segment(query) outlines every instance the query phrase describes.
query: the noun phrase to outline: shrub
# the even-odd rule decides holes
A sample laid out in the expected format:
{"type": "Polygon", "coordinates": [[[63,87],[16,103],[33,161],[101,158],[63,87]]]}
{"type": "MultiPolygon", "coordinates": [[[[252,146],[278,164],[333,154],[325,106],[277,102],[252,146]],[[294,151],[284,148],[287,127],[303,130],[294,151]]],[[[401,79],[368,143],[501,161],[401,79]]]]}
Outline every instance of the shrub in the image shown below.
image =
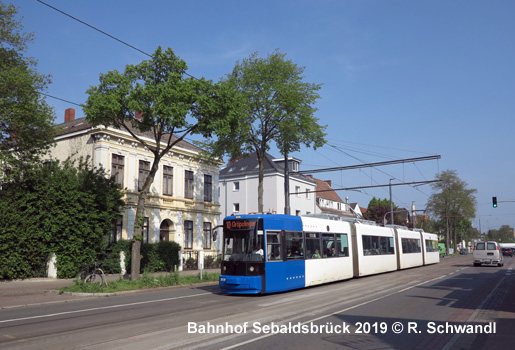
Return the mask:
{"type": "Polygon", "coordinates": [[[131,246],[131,242],[127,240],[121,240],[115,243],[111,243],[106,250],[105,255],[101,259],[101,266],[103,270],[106,274],[120,274],[122,270],[120,264],[120,252],[124,251],[125,255],[125,270],[129,273],[130,262],[131,246]]]}
{"type": "Polygon", "coordinates": [[[156,244],[154,243],[144,243],[141,247],[141,253],[142,257],[141,262],[141,270],[148,272],[173,271],[174,267],[179,265],[179,257],[180,245],[175,242],[162,241],[156,244]]]}
{"type": "Polygon", "coordinates": [[[102,169],[93,168],[85,161],[81,160],[77,166],[74,161],[50,161],[27,172],[22,176],[2,185],[0,192],[0,209],[2,213],[0,217],[0,278],[27,278],[39,276],[46,270],[46,264],[51,253],[55,253],[57,257],[56,264],[59,278],[69,278],[77,276],[83,266],[96,260],[105,249],[107,238],[111,231],[113,222],[123,205],[121,192],[113,180],[108,178],[102,169]]]}

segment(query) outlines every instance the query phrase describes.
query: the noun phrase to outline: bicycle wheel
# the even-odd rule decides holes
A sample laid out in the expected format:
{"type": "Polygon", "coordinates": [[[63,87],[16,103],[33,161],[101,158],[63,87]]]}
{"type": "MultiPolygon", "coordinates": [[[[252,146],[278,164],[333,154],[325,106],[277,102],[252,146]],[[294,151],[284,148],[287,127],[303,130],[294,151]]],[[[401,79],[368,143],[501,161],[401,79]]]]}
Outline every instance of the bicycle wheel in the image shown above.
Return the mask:
{"type": "Polygon", "coordinates": [[[105,284],[104,283],[104,280],[102,275],[98,273],[92,273],[85,278],[85,283],[98,283],[101,285],[105,284]]]}
{"type": "Polygon", "coordinates": [[[78,276],[78,279],[81,281],[85,281],[86,277],[89,275],[89,271],[85,270],[83,270],[83,272],[82,270],[78,276]]]}

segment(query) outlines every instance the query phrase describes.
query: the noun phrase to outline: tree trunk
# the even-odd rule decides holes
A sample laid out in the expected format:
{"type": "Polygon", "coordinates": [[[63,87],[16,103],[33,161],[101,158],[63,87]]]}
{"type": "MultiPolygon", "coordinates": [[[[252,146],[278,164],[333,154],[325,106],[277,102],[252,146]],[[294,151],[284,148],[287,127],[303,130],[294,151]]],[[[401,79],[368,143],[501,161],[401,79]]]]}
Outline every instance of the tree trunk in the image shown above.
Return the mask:
{"type": "Polygon", "coordinates": [[[131,280],[135,281],[140,279],[140,271],[141,249],[141,240],[135,239],[133,242],[131,252],[131,280]]]}
{"type": "Polygon", "coordinates": [[[264,211],[263,196],[263,191],[264,171],[264,167],[263,163],[264,155],[260,155],[258,151],[257,155],[259,167],[258,184],[258,212],[261,213],[265,212],[264,211]]]}
{"type": "Polygon", "coordinates": [[[449,220],[447,214],[446,217],[446,254],[449,255],[450,244],[449,225],[449,220]]]}
{"type": "Polygon", "coordinates": [[[134,227],[134,235],[133,239],[134,241],[131,252],[132,253],[131,268],[131,281],[139,280],[140,276],[141,248],[142,238],[143,238],[142,231],[144,221],[145,203],[151,186],[154,181],[155,175],[158,169],[160,158],[156,155],[150,171],[138,196],[137,206],[134,227]]]}
{"type": "Polygon", "coordinates": [[[131,253],[131,280],[135,281],[140,279],[140,275],[141,249],[141,245],[143,237],[142,233],[144,220],[145,204],[146,197],[148,192],[143,189],[138,195],[138,199],[136,212],[134,226],[134,230],[133,243],[131,253]]]}
{"type": "Polygon", "coordinates": [[[288,156],[288,152],[286,151],[284,155],[285,159],[284,176],[284,189],[285,203],[284,214],[286,215],[290,215],[290,198],[289,191],[290,193],[289,184],[289,167],[288,156]]]}

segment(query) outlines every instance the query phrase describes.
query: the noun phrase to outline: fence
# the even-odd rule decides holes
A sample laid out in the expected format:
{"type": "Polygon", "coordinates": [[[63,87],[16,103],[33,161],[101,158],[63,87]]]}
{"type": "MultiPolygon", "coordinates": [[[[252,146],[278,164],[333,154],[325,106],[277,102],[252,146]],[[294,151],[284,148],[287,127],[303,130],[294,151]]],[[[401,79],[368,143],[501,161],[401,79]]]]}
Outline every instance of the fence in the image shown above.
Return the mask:
{"type": "Polygon", "coordinates": [[[183,270],[198,270],[202,264],[202,268],[207,269],[220,268],[220,258],[214,253],[209,253],[198,251],[184,251],[182,257],[183,266],[183,270]]]}

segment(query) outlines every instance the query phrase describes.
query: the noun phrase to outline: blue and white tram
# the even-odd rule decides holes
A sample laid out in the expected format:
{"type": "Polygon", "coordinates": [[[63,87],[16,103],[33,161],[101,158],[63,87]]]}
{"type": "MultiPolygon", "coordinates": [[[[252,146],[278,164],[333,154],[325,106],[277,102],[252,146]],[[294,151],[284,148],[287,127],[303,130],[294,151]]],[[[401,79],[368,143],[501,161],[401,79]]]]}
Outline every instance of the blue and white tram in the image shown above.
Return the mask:
{"type": "Polygon", "coordinates": [[[224,221],[222,262],[219,282],[222,292],[237,294],[251,294],[280,292],[354,277],[352,260],[350,226],[348,222],[287,215],[257,215],[228,216],[224,221]]]}
{"type": "Polygon", "coordinates": [[[310,217],[270,214],[227,216],[224,221],[221,272],[219,282],[222,292],[234,294],[263,294],[284,291],[363,276],[393,271],[400,269],[438,262],[439,256],[436,248],[436,259],[432,251],[436,239],[436,235],[389,227],[383,227],[363,222],[353,222],[310,217]]]}
{"type": "Polygon", "coordinates": [[[421,241],[422,237],[420,232],[408,230],[407,228],[395,226],[394,228],[396,236],[397,251],[398,265],[398,269],[403,269],[415,267],[423,265],[423,254],[421,245],[421,241]]]}
{"type": "Polygon", "coordinates": [[[356,264],[355,265],[354,276],[357,277],[388,272],[397,270],[397,258],[395,246],[395,233],[392,227],[386,227],[376,226],[365,223],[357,222],[353,224],[353,239],[357,243],[353,246],[356,264]]]}
{"type": "Polygon", "coordinates": [[[423,261],[424,265],[439,263],[440,257],[438,242],[438,237],[436,234],[424,232],[425,231],[419,230],[421,235],[423,244],[423,261]]]}

